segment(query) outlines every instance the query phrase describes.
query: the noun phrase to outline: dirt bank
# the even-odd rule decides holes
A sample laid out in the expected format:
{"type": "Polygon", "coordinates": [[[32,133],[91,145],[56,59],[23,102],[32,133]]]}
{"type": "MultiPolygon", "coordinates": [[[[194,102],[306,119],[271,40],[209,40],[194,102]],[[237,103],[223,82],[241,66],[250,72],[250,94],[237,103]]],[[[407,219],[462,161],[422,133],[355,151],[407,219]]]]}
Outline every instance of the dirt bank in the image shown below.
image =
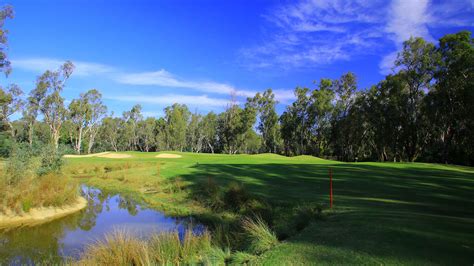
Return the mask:
{"type": "Polygon", "coordinates": [[[4,228],[24,226],[31,226],[41,224],[56,219],[60,218],[84,209],[87,205],[87,200],[82,197],[78,197],[77,201],[74,204],[61,207],[52,207],[32,208],[29,212],[22,215],[0,214],[0,228],[4,228]]]}

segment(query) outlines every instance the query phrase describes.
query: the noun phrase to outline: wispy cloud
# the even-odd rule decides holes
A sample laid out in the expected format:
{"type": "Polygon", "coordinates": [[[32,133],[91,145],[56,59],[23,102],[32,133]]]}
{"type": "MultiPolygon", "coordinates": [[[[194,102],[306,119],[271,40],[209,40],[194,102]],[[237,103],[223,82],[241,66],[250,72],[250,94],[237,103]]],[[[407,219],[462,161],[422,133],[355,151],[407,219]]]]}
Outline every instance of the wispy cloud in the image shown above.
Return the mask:
{"type": "Polygon", "coordinates": [[[250,68],[311,68],[353,58],[359,55],[385,53],[388,45],[394,45],[396,50],[390,52],[383,58],[379,65],[383,73],[389,72],[393,65],[393,61],[402,43],[410,37],[422,37],[429,41],[436,41],[430,31],[433,27],[454,26],[474,26],[473,16],[474,4],[472,0],[445,1],[415,0],[369,1],[365,0],[299,0],[278,6],[263,15],[266,22],[264,30],[271,33],[264,36],[262,42],[242,49],[240,53],[244,65],[250,68]]]}
{"type": "Polygon", "coordinates": [[[225,107],[229,103],[229,99],[215,98],[209,97],[206,95],[188,95],[168,94],[157,96],[133,95],[108,96],[105,98],[112,100],[129,102],[140,103],[154,104],[167,105],[171,105],[175,103],[185,104],[190,106],[213,107],[225,107]]]}
{"type": "Polygon", "coordinates": [[[240,90],[228,84],[211,81],[204,81],[188,80],[178,77],[163,69],[157,71],[127,74],[123,74],[116,77],[116,81],[120,83],[132,85],[151,85],[163,87],[183,88],[192,89],[208,93],[227,94],[235,93],[242,96],[248,96],[256,93],[244,90],[240,90]]]}
{"type": "MultiPolygon", "coordinates": [[[[55,70],[59,68],[66,60],[53,59],[49,58],[23,58],[21,59],[12,59],[12,65],[16,68],[36,72],[39,74],[44,72],[47,70],[55,70]]],[[[74,75],[83,76],[100,75],[106,73],[110,73],[116,71],[113,67],[102,64],[89,62],[77,61],[73,61],[75,66],[74,75]]]]}
{"type": "Polygon", "coordinates": [[[383,13],[383,1],[368,1],[354,0],[350,1],[336,0],[304,0],[278,7],[264,15],[269,27],[273,29],[264,44],[260,43],[252,47],[242,49],[241,54],[244,59],[244,64],[251,68],[278,67],[288,68],[301,67],[312,67],[341,60],[348,60],[354,55],[373,52],[373,48],[377,46],[383,27],[381,20],[383,13]]]}

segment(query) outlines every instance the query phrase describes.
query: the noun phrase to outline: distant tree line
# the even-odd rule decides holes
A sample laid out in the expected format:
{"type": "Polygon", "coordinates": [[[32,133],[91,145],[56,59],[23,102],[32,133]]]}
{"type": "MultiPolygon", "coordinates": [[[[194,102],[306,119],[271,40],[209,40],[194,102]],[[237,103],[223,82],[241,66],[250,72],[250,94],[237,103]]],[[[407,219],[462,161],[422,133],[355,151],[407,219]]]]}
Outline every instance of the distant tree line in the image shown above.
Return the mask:
{"type": "MultiPolygon", "coordinates": [[[[422,161],[474,165],[474,42],[469,31],[443,36],[436,45],[421,38],[411,38],[405,42],[396,60],[393,73],[377,84],[368,89],[358,89],[356,76],[349,71],[338,79],[321,79],[313,89],[299,87],[295,89],[296,100],[279,116],[275,109],[277,102],[271,89],[258,93],[241,104],[231,99],[224,112],[201,114],[191,112],[186,105],[176,103],[164,109],[164,118],[143,117],[141,105],[136,105],[119,116],[107,115],[107,108],[102,101],[101,93],[94,89],[80,95],[66,106],[61,93],[68,79],[74,72],[74,64],[68,61],[56,71],[47,71],[37,79],[36,86],[26,97],[16,84],[0,89],[1,153],[7,154],[10,143],[25,142],[31,146],[49,143],[55,147],[66,146],[78,153],[88,153],[107,150],[118,151],[136,150],[145,152],[166,150],[214,153],[276,153],[292,156],[303,154],[334,158],[345,161],[422,161]],[[22,118],[14,121],[9,118],[15,113],[22,113],[22,118]]],[[[3,72],[9,71],[10,64],[1,61],[5,58],[2,47],[0,65],[3,72]]],[[[4,18],[10,13],[2,13],[4,18]]]]}

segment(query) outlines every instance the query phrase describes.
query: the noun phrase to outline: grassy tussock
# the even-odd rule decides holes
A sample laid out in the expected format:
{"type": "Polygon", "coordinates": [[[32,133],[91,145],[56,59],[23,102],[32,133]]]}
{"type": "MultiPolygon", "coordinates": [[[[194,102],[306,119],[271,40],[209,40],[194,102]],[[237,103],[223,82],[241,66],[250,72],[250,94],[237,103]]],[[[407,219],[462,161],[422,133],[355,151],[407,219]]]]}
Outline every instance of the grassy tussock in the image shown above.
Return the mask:
{"type": "Polygon", "coordinates": [[[194,234],[191,230],[186,231],[183,238],[180,238],[178,232],[170,232],[157,234],[152,236],[147,240],[140,239],[125,231],[118,230],[106,236],[103,241],[99,241],[87,247],[80,260],[72,262],[72,264],[79,265],[178,265],[180,264],[191,265],[207,263],[215,258],[214,256],[216,248],[212,247],[210,234],[206,232],[199,235],[194,234]]]}
{"type": "Polygon", "coordinates": [[[107,236],[102,240],[88,246],[80,260],[71,264],[80,265],[151,265],[150,253],[146,242],[138,239],[125,231],[117,230],[107,236]]]}
{"type": "Polygon", "coordinates": [[[248,250],[256,254],[260,254],[270,249],[275,246],[278,242],[277,236],[275,234],[263,220],[263,219],[257,216],[253,219],[247,217],[242,220],[242,226],[247,235],[248,239],[248,250]]]}

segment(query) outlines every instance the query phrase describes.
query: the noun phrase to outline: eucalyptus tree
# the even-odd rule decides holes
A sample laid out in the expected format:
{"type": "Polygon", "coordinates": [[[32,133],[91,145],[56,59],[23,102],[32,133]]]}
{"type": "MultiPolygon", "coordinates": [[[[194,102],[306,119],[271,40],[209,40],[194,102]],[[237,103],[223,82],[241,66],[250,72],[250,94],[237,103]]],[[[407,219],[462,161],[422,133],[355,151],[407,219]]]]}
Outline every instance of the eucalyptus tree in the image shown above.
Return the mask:
{"type": "Polygon", "coordinates": [[[4,24],[7,18],[8,19],[12,19],[13,17],[13,10],[12,6],[8,5],[4,6],[0,9],[0,72],[4,72],[7,77],[11,70],[11,64],[7,57],[6,50],[8,46],[7,42],[8,40],[8,30],[4,29],[4,24]]]}
{"type": "Polygon", "coordinates": [[[87,127],[89,114],[89,109],[87,105],[87,101],[84,96],[84,94],[81,94],[79,99],[72,100],[68,107],[69,111],[68,113],[70,125],[68,132],[69,131],[70,136],[73,147],[77,154],[81,154],[81,148],[83,136],[83,130],[87,127]]]}
{"type": "Polygon", "coordinates": [[[93,146],[96,135],[98,134],[100,123],[106,113],[107,107],[101,102],[101,94],[95,88],[79,95],[79,99],[73,99],[69,105],[69,117],[74,126],[73,142],[74,148],[78,154],[81,152],[81,146],[84,134],[88,136],[88,146],[87,153],[90,153],[93,146]]]}
{"type": "Polygon", "coordinates": [[[97,89],[93,89],[86,92],[83,96],[84,100],[87,104],[86,103],[87,110],[86,114],[87,114],[86,118],[87,120],[86,133],[88,137],[88,145],[87,154],[91,153],[92,147],[94,146],[95,140],[100,128],[100,123],[105,116],[107,112],[107,107],[103,104],[102,99],[102,95],[97,89]]]}
{"type": "Polygon", "coordinates": [[[335,98],[335,94],[332,88],[333,84],[333,81],[329,79],[321,79],[316,89],[311,92],[311,104],[309,108],[309,115],[312,126],[311,130],[314,136],[314,147],[313,149],[316,156],[319,156],[328,153],[331,130],[331,121],[334,108],[333,102],[335,98]]]}
{"type": "Polygon", "coordinates": [[[287,107],[280,118],[281,128],[281,133],[284,140],[285,152],[288,155],[298,155],[305,154],[308,152],[311,139],[311,121],[309,115],[309,111],[311,104],[311,100],[309,96],[309,89],[305,88],[297,87],[294,92],[295,93],[296,99],[291,105],[287,107]]]}
{"type": "Polygon", "coordinates": [[[187,106],[183,104],[178,104],[176,103],[171,106],[165,107],[166,133],[166,139],[167,145],[170,149],[174,150],[183,151],[186,145],[186,130],[191,114],[187,106]]]}
{"type": "Polygon", "coordinates": [[[41,92],[36,90],[31,90],[25,104],[25,108],[23,110],[23,120],[25,121],[28,132],[28,140],[30,147],[33,145],[34,133],[36,123],[39,112],[39,106],[42,96],[41,92]]]}
{"type": "Polygon", "coordinates": [[[152,117],[149,117],[144,120],[138,122],[139,147],[141,151],[148,152],[154,148],[156,143],[155,139],[156,133],[156,119],[152,117]]]}
{"type": "Polygon", "coordinates": [[[437,50],[440,56],[440,61],[436,68],[434,77],[437,82],[426,98],[428,108],[427,113],[430,119],[430,129],[435,132],[432,145],[432,152],[440,151],[440,161],[445,162],[467,163],[474,164],[474,141],[472,136],[474,135],[474,40],[469,31],[462,31],[458,33],[446,35],[440,39],[437,50]]]}
{"type": "Polygon", "coordinates": [[[115,117],[112,115],[103,118],[100,129],[99,133],[101,141],[108,145],[104,145],[106,149],[110,148],[117,152],[119,149],[119,143],[120,135],[123,131],[124,126],[124,122],[121,118],[115,117]]]}
{"type": "Polygon", "coordinates": [[[74,65],[70,61],[66,61],[57,71],[47,71],[37,79],[36,86],[32,93],[38,101],[38,106],[39,110],[43,116],[44,122],[48,125],[50,133],[50,140],[54,147],[57,148],[62,126],[67,114],[67,110],[64,106],[64,99],[60,94],[65,86],[66,81],[71,75],[74,69],[74,65]]]}
{"type": "Polygon", "coordinates": [[[276,104],[279,103],[275,99],[275,95],[271,89],[268,89],[262,93],[264,94],[257,93],[254,99],[258,113],[259,117],[258,129],[262,135],[262,148],[264,152],[270,152],[277,153],[280,142],[280,136],[278,120],[278,116],[275,109],[276,104]]]}
{"type": "Polygon", "coordinates": [[[256,120],[256,109],[252,99],[248,98],[244,108],[241,108],[233,99],[229,104],[225,111],[218,116],[218,134],[220,143],[222,146],[223,152],[230,154],[236,154],[242,148],[245,143],[245,138],[246,134],[253,126],[256,120]]]}
{"type": "Polygon", "coordinates": [[[12,84],[5,90],[0,87],[0,122],[8,127],[10,131],[11,137],[14,138],[15,136],[15,131],[13,127],[12,121],[10,119],[11,116],[21,110],[24,104],[23,100],[21,99],[21,95],[23,94],[22,90],[16,85],[12,84]]]}
{"type": "Polygon", "coordinates": [[[166,122],[165,118],[161,117],[156,120],[155,133],[155,146],[157,151],[170,149],[169,148],[167,142],[166,122]]]}
{"type": "Polygon", "coordinates": [[[202,130],[203,136],[203,141],[204,145],[203,149],[209,152],[214,153],[216,148],[218,145],[218,137],[217,133],[218,121],[218,117],[215,113],[211,111],[207,115],[203,117],[199,124],[199,126],[202,130]]]}
{"type": "Polygon", "coordinates": [[[422,152],[427,140],[429,133],[425,124],[424,117],[422,111],[422,101],[426,93],[431,89],[438,55],[434,45],[421,38],[411,38],[403,43],[403,49],[398,55],[395,64],[400,70],[400,74],[403,75],[406,85],[408,101],[406,106],[407,122],[407,135],[404,139],[404,149],[409,161],[415,161],[422,152]]]}
{"type": "Polygon", "coordinates": [[[192,113],[188,126],[187,124],[186,138],[188,148],[191,152],[195,152],[197,153],[201,152],[203,145],[204,137],[204,128],[201,127],[202,116],[200,114],[194,113],[193,115],[192,113]]]}
{"type": "Polygon", "coordinates": [[[138,104],[132,107],[130,111],[123,112],[123,118],[125,122],[124,127],[123,136],[129,150],[134,150],[138,148],[139,141],[138,130],[138,125],[139,121],[143,120],[143,116],[141,113],[142,107],[138,104]]]}
{"type": "Polygon", "coordinates": [[[334,151],[340,159],[345,160],[345,161],[354,159],[354,150],[350,141],[349,137],[351,129],[350,126],[351,122],[348,118],[349,111],[354,101],[354,97],[357,86],[356,77],[353,73],[349,72],[344,74],[338,79],[334,80],[332,86],[336,96],[336,102],[333,114],[332,125],[332,143],[334,151]]]}

